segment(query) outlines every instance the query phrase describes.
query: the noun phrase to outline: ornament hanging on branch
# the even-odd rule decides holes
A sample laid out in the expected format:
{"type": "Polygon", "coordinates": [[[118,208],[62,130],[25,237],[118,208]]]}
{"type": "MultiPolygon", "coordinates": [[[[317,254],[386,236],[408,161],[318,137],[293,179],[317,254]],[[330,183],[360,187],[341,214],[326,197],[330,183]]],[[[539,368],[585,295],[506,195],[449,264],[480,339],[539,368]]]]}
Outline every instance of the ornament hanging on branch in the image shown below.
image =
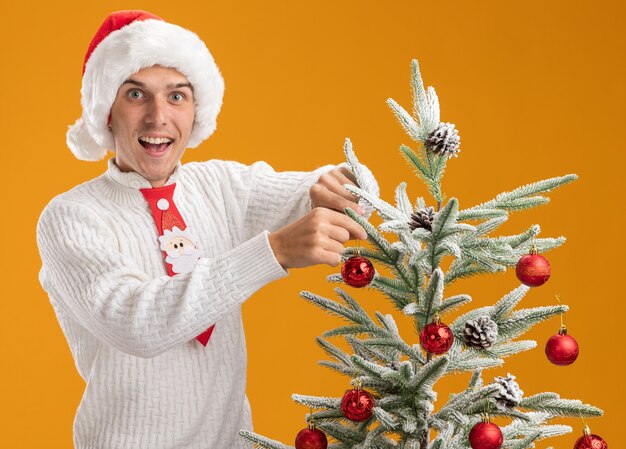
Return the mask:
{"type": "Polygon", "coordinates": [[[320,430],[316,428],[312,416],[308,422],[308,427],[301,430],[297,435],[295,441],[295,449],[326,449],[328,444],[326,435],[320,430]]]}
{"type": "Polygon", "coordinates": [[[438,314],[436,314],[434,321],[424,326],[420,334],[420,342],[423,349],[432,354],[438,355],[446,353],[452,345],[454,340],[454,335],[450,328],[445,324],[440,322],[438,314]]]}
{"type": "Polygon", "coordinates": [[[495,424],[490,422],[488,415],[485,416],[482,421],[474,425],[469,434],[469,441],[472,449],[501,449],[503,442],[503,435],[499,427],[495,424]]]}
{"type": "MultiPolygon", "coordinates": [[[[567,329],[564,323],[563,314],[561,314],[561,327],[558,333],[549,338],[545,347],[545,353],[549,361],[555,365],[564,366],[572,364],[577,358],[579,354],[579,347],[577,341],[572,336],[567,334],[567,329]]],[[[558,294],[556,298],[560,301],[558,294]]]]}
{"type": "Polygon", "coordinates": [[[608,445],[606,441],[601,437],[592,433],[587,425],[584,429],[584,434],[577,440],[574,446],[574,449],[608,449],[608,445]]]}
{"type": "Polygon", "coordinates": [[[356,389],[348,390],[343,396],[341,403],[342,412],[345,417],[353,421],[360,422],[364,421],[370,418],[373,414],[374,400],[373,396],[367,391],[361,388],[361,382],[358,380],[356,389]]]}
{"type": "Polygon", "coordinates": [[[344,262],[341,271],[342,278],[346,284],[356,288],[364,287],[370,284],[375,274],[375,270],[373,265],[369,259],[361,256],[357,246],[357,255],[351,257],[344,262]]]}
{"type": "Polygon", "coordinates": [[[531,287],[535,287],[540,286],[547,282],[551,274],[551,270],[550,265],[547,259],[538,253],[537,246],[533,243],[529,254],[522,256],[516,266],[516,274],[518,279],[525,285],[531,287]]]}
{"type": "Polygon", "coordinates": [[[545,351],[547,357],[551,363],[561,366],[566,366],[572,364],[577,358],[579,354],[579,347],[577,341],[571,336],[567,334],[567,329],[563,326],[559,331],[559,333],[550,337],[546,344],[545,351]]]}

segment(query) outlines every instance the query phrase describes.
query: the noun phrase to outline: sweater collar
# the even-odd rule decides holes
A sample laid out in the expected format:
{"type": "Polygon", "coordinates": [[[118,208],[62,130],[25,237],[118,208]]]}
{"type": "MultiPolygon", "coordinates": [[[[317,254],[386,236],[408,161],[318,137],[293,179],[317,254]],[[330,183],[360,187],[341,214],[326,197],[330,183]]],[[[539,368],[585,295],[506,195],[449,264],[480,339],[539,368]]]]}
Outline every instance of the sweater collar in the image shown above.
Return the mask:
{"type": "MultiPolygon", "coordinates": [[[[149,181],[140,174],[134,171],[128,172],[122,172],[116,164],[114,158],[110,158],[108,161],[108,168],[105,174],[107,178],[124,187],[136,190],[144,188],[151,188],[152,186],[149,181]]],[[[169,185],[176,182],[180,173],[181,162],[179,161],[174,170],[164,185],[169,185]]]]}

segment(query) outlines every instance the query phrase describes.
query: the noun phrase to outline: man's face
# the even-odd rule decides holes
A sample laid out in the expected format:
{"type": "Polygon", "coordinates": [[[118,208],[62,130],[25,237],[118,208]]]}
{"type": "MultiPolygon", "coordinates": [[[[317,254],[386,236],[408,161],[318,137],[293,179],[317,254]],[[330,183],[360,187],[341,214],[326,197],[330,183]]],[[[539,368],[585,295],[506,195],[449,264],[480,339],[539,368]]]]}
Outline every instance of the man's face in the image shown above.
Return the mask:
{"type": "Polygon", "coordinates": [[[133,75],[120,86],[110,112],[110,125],[113,135],[116,149],[115,162],[122,171],[135,171],[150,181],[153,187],[160,187],[167,181],[184,152],[193,127],[195,108],[192,88],[187,79],[179,72],[174,69],[155,65],[141,70],[133,75]]]}

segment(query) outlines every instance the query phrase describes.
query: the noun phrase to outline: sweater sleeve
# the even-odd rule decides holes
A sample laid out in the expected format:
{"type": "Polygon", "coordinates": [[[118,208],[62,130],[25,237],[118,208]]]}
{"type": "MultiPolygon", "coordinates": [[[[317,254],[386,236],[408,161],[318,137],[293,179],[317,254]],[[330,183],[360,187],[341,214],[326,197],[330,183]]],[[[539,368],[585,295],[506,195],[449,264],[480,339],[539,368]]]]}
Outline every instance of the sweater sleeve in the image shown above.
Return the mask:
{"type": "Polygon", "coordinates": [[[135,263],[116,250],[118,243],[113,234],[92,211],[78,203],[53,200],[42,213],[37,228],[37,239],[42,262],[39,278],[44,289],[53,301],[99,339],[121,351],[140,357],[152,357],[193,339],[235,306],[239,305],[265,284],[287,275],[272,253],[267,232],[262,232],[230,250],[215,257],[200,259],[191,273],[151,278],[135,263]]]}
{"type": "Polygon", "coordinates": [[[244,238],[266,231],[272,232],[299,219],[311,210],[311,200],[309,192],[311,186],[317,182],[321,175],[337,167],[336,165],[326,165],[312,171],[289,171],[277,172],[266,162],[260,161],[248,166],[236,162],[228,161],[225,168],[229,179],[229,184],[237,189],[240,196],[245,233],[244,238]]]}

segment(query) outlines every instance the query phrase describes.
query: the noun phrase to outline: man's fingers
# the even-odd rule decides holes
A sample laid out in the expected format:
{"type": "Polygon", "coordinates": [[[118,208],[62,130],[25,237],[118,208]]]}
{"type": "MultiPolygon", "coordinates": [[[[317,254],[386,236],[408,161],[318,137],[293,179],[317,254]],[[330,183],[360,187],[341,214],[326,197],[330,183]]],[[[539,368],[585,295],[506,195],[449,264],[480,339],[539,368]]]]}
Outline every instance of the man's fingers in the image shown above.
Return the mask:
{"type": "Polygon", "coordinates": [[[334,171],[330,173],[337,182],[343,187],[344,184],[348,184],[352,185],[357,186],[357,185],[354,179],[347,176],[343,173],[339,171],[334,171]]]}
{"type": "Polygon", "coordinates": [[[344,185],[350,185],[358,187],[358,185],[354,177],[350,171],[346,169],[349,174],[353,176],[349,177],[342,173],[338,171],[334,171],[333,174],[334,178],[336,179],[341,186],[342,192],[346,192],[350,195],[349,199],[347,196],[343,195],[346,198],[358,204],[358,196],[354,193],[348,190],[344,185]]]}
{"type": "Polygon", "coordinates": [[[353,172],[348,168],[344,166],[343,166],[339,168],[340,172],[351,181],[354,185],[358,185],[357,182],[356,178],[353,172]]]}
{"type": "Polygon", "coordinates": [[[354,197],[344,189],[344,191],[350,198],[350,200],[329,190],[323,187],[319,187],[312,197],[317,205],[343,213],[345,208],[348,207],[360,214],[364,214],[364,210],[354,201],[354,197]]]}
{"type": "Polygon", "coordinates": [[[345,208],[347,207],[351,209],[357,213],[363,215],[365,211],[357,203],[352,201],[348,201],[338,196],[333,202],[337,205],[332,208],[340,212],[345,214],[345,208]]]}
{"type": "Polygon", "coordinates": [[[337,241],[333,239],[328,239],[324,245],[323,244],[323,249],[340,255],[345,249],[343,245],[337,241]]]}
{"type": "Polygon", "coordinates": [[[350,240],[350,232],[346,229],[340,226],[331,225],[328,232],[328,237],[342,244],[350,240]]]}
{"type": "Polygon", "coordinates": [[[367,234],[362,226],[361,226],[349,217],[344,214],[335,212],[330,215],[329,220],[332,225],[338,226],[348,231],[351,239],[360,239],[364,240],[367,238],[367,234]]]}
{"type": "Polygon", "coordinates": [[[359,224],[343,213],[324,207],[316,207],[307,214],[296,221],[269,234],[269,243],[276,258],[284,269],[309,266],[319,264],[338,265],[341,261],[341,255],[345,250],[344,244],[351,239],[367,239],[367,233],[359,224]]]}
{"type": "MultiPolygon", "coordinates": [[[[352,202],[358,205],[359,201],[359,197],[357,194],[350,191],[344,186],[350,185],[358,187],[356,180],[352,172],[346,168],[342,167],[342,172],[336,171],[332,171],[334,178],[340,183],[341,187],[341,192],[346,192],[350,195],[349,197],[343,194],[342,196],[352,202]],[[350,175],[348,177],[346,173],[350,175]]],[[[353,206],[352,208],[356,210],[353,206]]]]}
{"type": "Polygon", "coordinates": [[[323,263],[334,267],[338,266],[341,262],[341,255],[335,252],[327,251],[323,251],[321,254],[319,263],[323,263]]]}
{"type": "Polygon", "coordinates": [[[352,183],[346,177],[339,173],[335,173],[335,175],[329,174],[321,175],[319,182],[326,187],[329,191],[338,195],[349,201],[355,202],[355,198],[353,194],[343,187],[343,184],[352,183]]]}
{"type": "Polygon", "coordinates": [[[354,176],[349,169],[342,167],[339,169],[335,169],[320,176],[318,182],[313,185],[310,190],[310,194],[312,202],[315,207],[322,207],[338,211],[343,213],[346,207],[350,208],[361,215],[365,215],[365,210],[358,205],[359,197],[346,189],[345,185],[357,185],[354,181],[354,176]]]}

